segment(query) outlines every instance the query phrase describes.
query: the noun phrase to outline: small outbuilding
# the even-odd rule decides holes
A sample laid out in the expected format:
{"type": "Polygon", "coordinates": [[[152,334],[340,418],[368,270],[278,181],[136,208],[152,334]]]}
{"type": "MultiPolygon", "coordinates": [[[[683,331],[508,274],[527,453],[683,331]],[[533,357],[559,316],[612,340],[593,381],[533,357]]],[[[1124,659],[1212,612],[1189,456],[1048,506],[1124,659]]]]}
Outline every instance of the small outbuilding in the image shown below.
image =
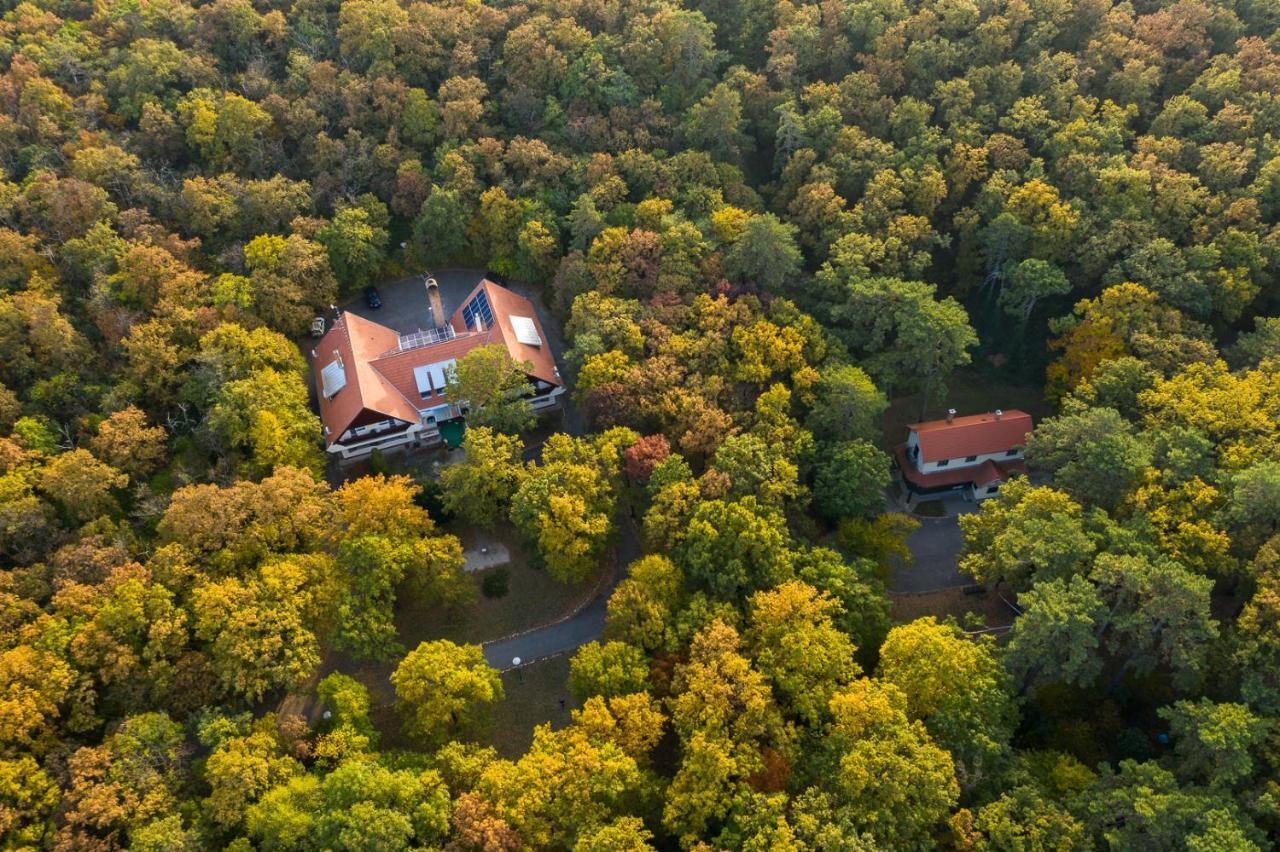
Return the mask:
{"type": "Polygon", "coordinates": [[[952,408],[945,419],[909,425],[907,440],[895,448],[895,463],[908,490],[918,496],[941,496],[958,492],[970,500],[981,500],[995,495],[1012,474],[1027,473],[1023,456],[1027,434],[1033,430],[1032,416],[1020,410],[996,410],[992,412],[958,417],[952,408]]]}

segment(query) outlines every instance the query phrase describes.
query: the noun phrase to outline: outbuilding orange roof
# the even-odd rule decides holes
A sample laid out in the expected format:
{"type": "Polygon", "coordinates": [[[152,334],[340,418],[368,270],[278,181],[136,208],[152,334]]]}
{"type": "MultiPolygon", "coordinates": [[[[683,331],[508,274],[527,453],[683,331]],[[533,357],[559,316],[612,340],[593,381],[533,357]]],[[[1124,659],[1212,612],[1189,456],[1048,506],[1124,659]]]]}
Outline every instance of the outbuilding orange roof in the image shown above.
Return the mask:
{"type": "Polygon", "coordinates": [[[929,473],[921,473],[913,462],[906,457],[906,444],[899,444],[893,451],[899,470],[908,481],[921,488],[930,489],[951,487],[970,483],[976,487],[983,487],[994,483],[1007,481],[1010,476],[1016,473],[1025,475],[1027,471],[1025,464],[1021,459],[1007,459],[999,462],[988,460],[979,465],[947,468],[929,473]]]}
{"type": "Polygon", "coordinates": [[[950,421],[937,420],[908,425],[909,429],[917,434],[921,461],[928,463],[942,460],[997,453],[1025,445],[1026,435],[1033,430],[1031,415],[1019,410],[1006,410],[999,414],[991,412],[954,418],[950,421]]]}

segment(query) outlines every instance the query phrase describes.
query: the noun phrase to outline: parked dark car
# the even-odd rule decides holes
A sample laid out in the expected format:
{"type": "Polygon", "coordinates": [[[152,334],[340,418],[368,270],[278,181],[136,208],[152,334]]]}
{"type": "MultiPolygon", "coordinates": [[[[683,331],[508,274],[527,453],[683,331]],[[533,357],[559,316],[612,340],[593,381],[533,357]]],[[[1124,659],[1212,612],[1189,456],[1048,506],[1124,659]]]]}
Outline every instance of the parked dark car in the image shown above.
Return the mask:
{"type": "Polygon", "coordinates": [[[382,303],[379,291],[373,286],[365,287],[364,296],[367,306],[371,309],[379,309],[382,303]]]}

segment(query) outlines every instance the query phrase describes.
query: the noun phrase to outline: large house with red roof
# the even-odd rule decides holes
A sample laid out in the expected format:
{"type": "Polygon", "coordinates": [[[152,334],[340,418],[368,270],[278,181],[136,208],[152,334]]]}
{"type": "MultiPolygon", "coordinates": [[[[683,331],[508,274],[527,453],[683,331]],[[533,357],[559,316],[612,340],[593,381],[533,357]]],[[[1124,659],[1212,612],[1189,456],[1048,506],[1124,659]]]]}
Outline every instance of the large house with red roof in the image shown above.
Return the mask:
{"type": "Polygon", "coordinates": [[[907,441],[894,448],[896,465],[908,490],[917,496],[936,495],[958,492],[970,499],[981,500],[995,495],[1012,474],[1026,474],[1023,452],[1027,434],[1033,430],[1032,416],[1019,410],[1001,411],[957,417],[953,408],[944,419],[910,425],[907,441]]]}
{"type": "MultiPolygon", "coordinates": [[[[405,334],[344,310],[311,353],[326,450],[347,459],[367,455],[374,449],[439,444],[442,425],[463,420],[468,410],[467,401],[447,398],[447,377],[457,360],[474,348],[495,343],[506,347],[515,363],[528,363],[533,407],[540,410],[555,405],[565,389],[535,310],[527,299],[486,279],[480,282],[451,317],[440,326],[405,334]]],[[[426,294],[432,304],[439,305],[438,291],[426,294]]]]}

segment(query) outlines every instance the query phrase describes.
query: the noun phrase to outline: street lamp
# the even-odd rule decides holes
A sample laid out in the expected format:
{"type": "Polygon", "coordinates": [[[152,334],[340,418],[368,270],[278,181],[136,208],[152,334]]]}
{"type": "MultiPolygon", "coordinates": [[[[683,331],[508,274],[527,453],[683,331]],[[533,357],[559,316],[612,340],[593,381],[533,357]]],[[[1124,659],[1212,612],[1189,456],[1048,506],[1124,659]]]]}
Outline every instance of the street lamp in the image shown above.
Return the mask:
{"type": "Polygon", "coordinates": [[[522,661],[520,657],[518,656],[512,658],[512,666],[516,669],[517,673],[518,682],[523,683],[523,673],[520,667],[522,661]]]}

